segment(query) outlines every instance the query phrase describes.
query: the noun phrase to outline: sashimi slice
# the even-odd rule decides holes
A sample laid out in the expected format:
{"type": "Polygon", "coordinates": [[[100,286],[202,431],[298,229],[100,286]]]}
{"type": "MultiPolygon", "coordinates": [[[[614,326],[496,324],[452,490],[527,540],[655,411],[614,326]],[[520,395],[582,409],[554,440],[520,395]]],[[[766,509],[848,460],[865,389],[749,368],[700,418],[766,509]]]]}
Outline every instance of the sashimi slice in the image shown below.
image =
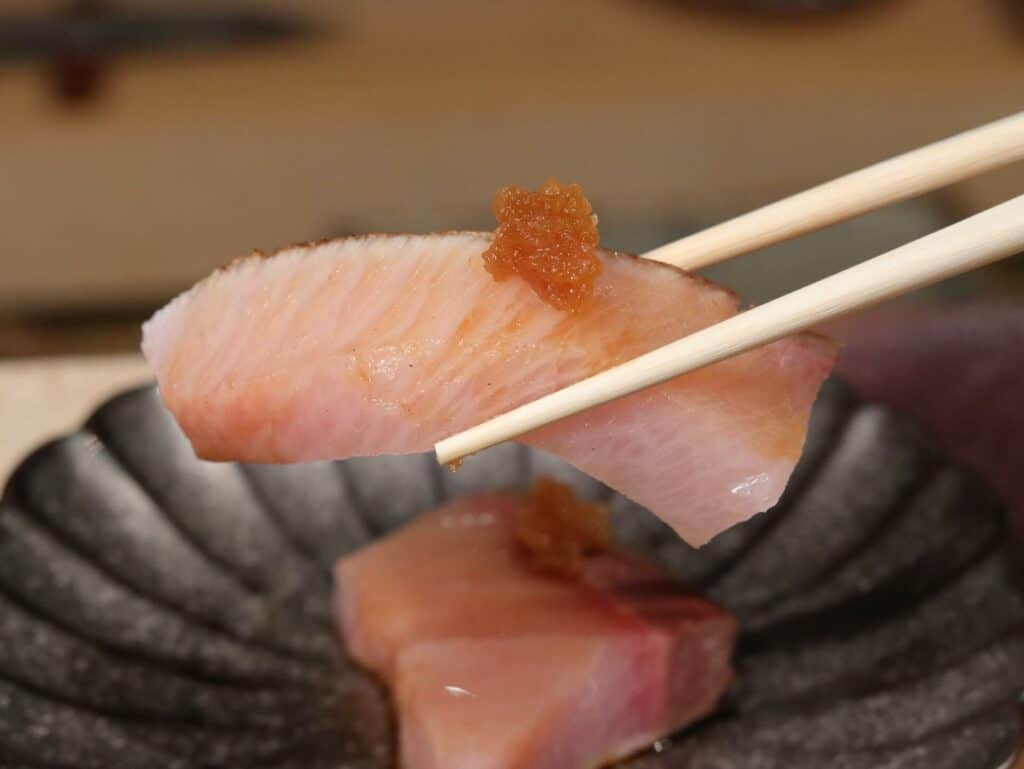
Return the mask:
{"type": "MultiPolygon", "coordinates": [[[[541,300],[524,280],[494,280],[480,257],[491,241],[486,233],[454,233],[420,236],[366,236],[292,248],[269,258],[251,256],[215,273],[159,311],[144,327],[143,349],[158,379],[161,396],[203,459],[280,463],[423,451],[447,435],[736,314],[739,300],[730,292],[674,268],[600,250],[602,268],[591,299],[577,313],[558,310],[541,300]]],[[[562,421],[523,437],[525,442],[555,453],[652,510],[689,542],[697,545],[776,502],[801,451],[810,409],[835,357],[835,346],[820,337],[801,334],[562,421]]]]}
{"type": "MultiPolygon", "coordinates": [[[[573,613],[576,632],[600,633],[638,625],[633,613],[608,612],[607,596],[638,582],[661,585],[666,579],[650,566],[622,555],[590,558],[579,580],[593,590],[581,594],[579,583],[524,569],[523,550],[517,535],[516,516],[521,500],[504,493],[458,498],[432,514],[421,516],[403,528],[400,535],[381,539],[340,563],[336,570],[336,607],[353,658],[381,675],[390,676],[399,650],[417,639],[500,637],[510,633],[539,632],[558,626],[565,611],[573,613]],[[505,607],[495,613],[494,605],[505,607]]],[[[682,591],[673,584],[672,599],[682,601],[682,591]]],[[[703,601],[686,593],[686,599],[703,606],[703,601]]]]}
{"type": "MultiPolygon", "coordinates": [[[[481,641],[445,641],[417,645],[400,657],[395,686],[398,705],[403,717],[400,762],[409,769],[581,769],[606,765],[651,745],[660,738],[710,712],[722,693],[719,686],[689,690],[683,699],[673,702],[664,685],[675,655],[669,634],[649,634],[492,639],[481,641]]],[[[700,671],[701,683],[711,671],[700,671]]]]}
{"type": "Polygon", "coordinates": [[[592,555],[578,579],[540,574],[517,539],[516,513],[521,500],[513,496],[493,494],[459,499],[341,561],[336,570],[336,617],[352,657],[381,675],[392,687],[399,718],[401,765],[407,769],[591,769],[631,753],[711,713],[731,680],[730,659],[736,635],[736,620],[641,561],[618,552],[592,555]]]}

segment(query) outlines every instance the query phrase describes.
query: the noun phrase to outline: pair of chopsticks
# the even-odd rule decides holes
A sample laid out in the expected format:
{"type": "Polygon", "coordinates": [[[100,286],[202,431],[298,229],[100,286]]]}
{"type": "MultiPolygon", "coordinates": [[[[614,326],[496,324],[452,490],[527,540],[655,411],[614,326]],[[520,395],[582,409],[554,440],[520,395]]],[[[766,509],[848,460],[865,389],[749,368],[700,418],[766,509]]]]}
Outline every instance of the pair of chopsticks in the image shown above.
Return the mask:
{"type": "MultiPolygon", "coordinates": [[[[1024,194],[938,231],[555,392],[436,443],[437,460],[445,464],[576,413],[736,355],[823,322],[1005,258],[1024,250],[1024,199],[1024,194]]],[[[654,250],[644,257],[693,271],[926,192],[1024,158],[1024,116],[1023,112],[857,171],[654,250]]]]}

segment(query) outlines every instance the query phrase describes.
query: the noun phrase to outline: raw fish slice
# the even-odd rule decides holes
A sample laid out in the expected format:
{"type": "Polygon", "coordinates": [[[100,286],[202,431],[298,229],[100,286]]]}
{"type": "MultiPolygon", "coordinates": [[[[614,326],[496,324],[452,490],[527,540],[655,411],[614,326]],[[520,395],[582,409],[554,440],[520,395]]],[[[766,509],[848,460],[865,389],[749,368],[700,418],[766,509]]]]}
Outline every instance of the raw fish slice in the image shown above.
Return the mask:
{"type": "Polygon", "coordinates": [[[648,567],[617,557],[615,565],[627,564],[625,574],[612,574],[595,558],[589,571],[600,592],[581,593],[579,584],[524,569],[522,547],[516,542],[514,516],[519,501],[510,495],[490,494],[457,499],[431,514],[422,516],[403,528],[400,535],[382,539],[340,562],[336,570],[336,612],[344,628],[350,654],[365,666],[385,676],[391,675],[396,655],[409,644],[422,639],[501,637],[514,634],[548,632],[552,627],[562,632],[566,612],[572,613],[576,633],[597,633],[642,625],[632,615],[609,611],[605,594],[623,582],[643,576],[654,579],[648,567]],[[494,612],[496,604],[505,608],[494,612]]]}
{"type": "MultiPolygon", "coordinates": [[[[699,667],[684,697],[673,699],[667,687],[676,660],[670,634],[648,634],[574,635],[464,641],[445,641],[417,644],[399,657],[394,693],[402,718],[400,751],[402,766],[412,769],[580,769],[605,765],[647,747],[669,733],[710,713],[722,693],[721,668],[699,667]]],[[[696,656],[688,646],[683,656],[696,656]]]]}
{"type": "Polygon", "coordinates": [[[399,714],[402,767],[410,769],[588,769],[629,754],[711,712],[731,680],[730,659],[738,626],[729,614],[689,592],[655,568],[626,554],[604,553],[589,556],[582,574],[573,579],[540,574],[517,538],[516,516],[520,498],[490,494],[459,499],[340,561],[336,571],[336,615],[352,658],[382,675],[391,686],[399,714]]]}
{"type": "MultiPolygon", "coordinates": [[[[602,270],[591,302],[574,314],[544,304],[522,279],[494,280],[480,258],[491,239],[483,233],[455,233],[423,236],[368,236],[294,248],[270,258],[250,257],[217,272],[158,312],[145,326],[143,349],[158,378],[161,395],[202,458],[274,463],[424,451],[442,437],[735,314],[739,303],[732,293],[670,267],[601,250],[602,270]]],[[[694,545],[776,503],[801,450],[810,408],[835,356],[832,343],[802,334],[562,421],[524,437],[525,442],[552,451],[651,509],[694,545]]]]}

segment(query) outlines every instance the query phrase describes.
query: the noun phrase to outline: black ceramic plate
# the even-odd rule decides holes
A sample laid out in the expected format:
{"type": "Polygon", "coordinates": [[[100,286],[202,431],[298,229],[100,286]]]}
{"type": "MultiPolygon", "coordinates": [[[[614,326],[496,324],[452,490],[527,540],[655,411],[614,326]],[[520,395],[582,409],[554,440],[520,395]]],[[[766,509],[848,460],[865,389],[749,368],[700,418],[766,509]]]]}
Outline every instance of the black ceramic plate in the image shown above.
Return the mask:
{"type": "Polygon", "coordinates": [[[648,514],[553,458],[508,445],[473,458],[456,474],[440,471],[428,455],[288,467],[199,463],[150,388],[130,392],[101,407],[84,429],[38,450],[12,476],[0,508],[0,765],[5,769],[133,769],[144,767],[388,768],[393,765],[393,725],[386,695],[374,681],[351,665],[335,642],[329,616],[330,568],[335,559],[449,496],[484,487],[523,486],[538,472],[560,475],[585,493],[609,499],[622,538],[700,586],[743,618],[738,681],[720,715],[624,763],[633,769],[822,769],[993,769],[1009,762],[1021,733],[1018,697],[1024,685],[1024,590],[1000,507],[974,478],[937,455],[910,426],[877,407],[861,404],[833,381],[816,407],[807,453],[781,505],[694,552],[648,514]]]}

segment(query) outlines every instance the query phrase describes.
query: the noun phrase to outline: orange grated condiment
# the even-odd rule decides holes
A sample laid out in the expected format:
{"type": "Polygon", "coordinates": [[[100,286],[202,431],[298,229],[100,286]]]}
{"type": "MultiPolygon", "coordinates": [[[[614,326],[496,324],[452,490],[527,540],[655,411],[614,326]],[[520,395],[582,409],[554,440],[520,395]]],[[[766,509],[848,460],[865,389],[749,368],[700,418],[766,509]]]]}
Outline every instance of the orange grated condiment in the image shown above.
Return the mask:
{"type": "Polygon", "coordinates": [[[517,538],[526,551],[533,567],[545,572],[574,577],[580,575],[587,555],[611,549],[611,535],[609,513],[606,506],[577,499],[569,487],[548,477],[541,477],[536,480],[519,509],[517,523],[517,538]]]}
{"type": "Polygon", "coordinates": [[[543,301],[560,310],[575,311],[583,307],[593,294],[595,282],[603,267],[596,251],[599,241],[597,218],[578,184],[564,185],[550,177],[537,192],[510,185],[499,190],[491,206],[498,223],[492,244],[483,254],[486,269],[499,281],[517,275],[526,281],[543,301]]]}

